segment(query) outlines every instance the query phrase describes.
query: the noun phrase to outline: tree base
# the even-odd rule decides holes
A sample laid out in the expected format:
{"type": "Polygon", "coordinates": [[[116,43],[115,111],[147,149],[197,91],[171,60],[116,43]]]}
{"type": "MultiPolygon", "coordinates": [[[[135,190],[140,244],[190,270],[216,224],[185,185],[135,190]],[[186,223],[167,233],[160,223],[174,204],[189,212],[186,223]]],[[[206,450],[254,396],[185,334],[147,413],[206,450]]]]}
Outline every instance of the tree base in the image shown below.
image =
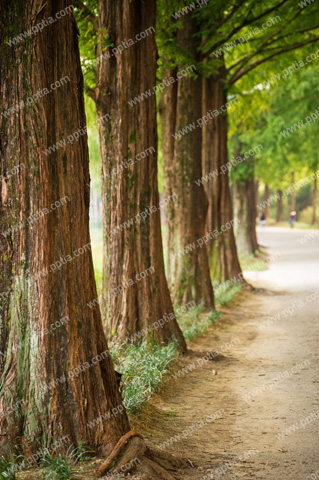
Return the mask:
{"type": "MultiPolygon", "coordinates": [[[[96,471],[99,477],[109,472],[113,475],[121,473],[126,474],[136,470],[142,473],[142,480],[175,480],[178,469],[189,467],[187,461],[168,453],[155,448],[151,448],[147,446],[141,434],[133,431],[128,431],[118,442],[109,456],[96,471]]],[[[181,479],[180,474],[177,478],[181,479]]]]}

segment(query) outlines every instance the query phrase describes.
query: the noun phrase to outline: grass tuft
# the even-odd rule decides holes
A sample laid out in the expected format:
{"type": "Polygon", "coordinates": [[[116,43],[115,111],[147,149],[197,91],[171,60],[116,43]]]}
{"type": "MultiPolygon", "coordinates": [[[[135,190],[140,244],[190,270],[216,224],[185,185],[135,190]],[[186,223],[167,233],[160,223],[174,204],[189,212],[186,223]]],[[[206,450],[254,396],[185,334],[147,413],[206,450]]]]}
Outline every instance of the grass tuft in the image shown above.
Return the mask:
{"type": "Polygon", "coordinates": [[[208,327],[214,323],[218,320],[220,316],[219,312],[215,311],[211,311],[208,315],[202,316],[203,308],[203,304],[198,304],[188,310],[187,314],[183,314],[178,318],[178,322],[182,330],[184,336],[187,341],[192,340],[206,331],[208,327]]]}
{"type": "Polygon", "coordinates": [[[122,374],[123,389],[122,393],[123,397],[123,402],[128,412],[135,414],[143,403],[146,402],[155,391],[162,379],[163,375],[167,372],[170,365],[178,355],[177,345],[176,341],[172,341],[167,345],[162,345],[155,343],[147,342],[143,340],[140,346],[131,345],[127,346],[114,346],[111,351],[111,354],[117,370],[122,374]]]}
{"type": "Polygon", "coordinates": [[[218,287],[215,291],[215,300],[217,305],[227,306],[236,296],[240,291],[242,287],[242,284],[238,283],[234,285],[226,289],[227,290],[220,288],[219,290],[218,287]]]}
{"type": "Polygon", "coordinates": [[[8,460],[4,457],[0,455],[0,480],[16,480],[16,473],[17,467],[15,464],[13,460],[8,460]]]}
{"type": "Polygon", "coordinates": [[[81,446],[76,448],[69,447],[65,457],[60,454],[54,455],[54,456],[50,453],[46,454],[41,460],[42,471],[41,471],[43,480],[71,480],[77,478],[76,468],[76,464],[81,461],[86,461],[91,459],[91,457],[85,457],[83,455],[95,453],[91,450],[86,448],[84,443],[82,442],[81,446]]]}

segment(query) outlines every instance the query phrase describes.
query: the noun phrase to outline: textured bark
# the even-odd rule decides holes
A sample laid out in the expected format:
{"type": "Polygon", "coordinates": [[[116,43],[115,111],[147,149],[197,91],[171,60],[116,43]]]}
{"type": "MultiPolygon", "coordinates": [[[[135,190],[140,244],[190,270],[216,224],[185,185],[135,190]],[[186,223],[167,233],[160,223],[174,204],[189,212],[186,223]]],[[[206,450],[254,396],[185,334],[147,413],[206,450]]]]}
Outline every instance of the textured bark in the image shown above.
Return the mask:
{"type": "Polygon", "coordinates": [[[295,184],[295,172],[292,172],[291,175],[291,189],[292,187],[291,200],[290,209],[293,210],[295,210],[296,206],[296,201],[295,184]]]}
{"type": "MultiPolygon", "coordinates": [[[[165,197],[169,197],[173,195],[175,191],[175,173],[174,158],[175,140],[173,135],[176,131],[177,95],[178,84],[175,81],[163,90],[160,97],[159,107],[162,137],[163,166],[164,170],[164,191],[165,197]]],[[[172,253],[175,247],[176,216],[178,213],[175,203],[171,203],[166,206],[167,220],[168,225],[167,232],[167,248],[166,269],[169,285],[171,290],[174,278],[175,268],[175,262],[172,253]]],[[[166,67],[163,72],[163,79],[170,78],[176,78],[177,73],[177,69],[166,67]]]]}
{"type": "Polygon", "coordinates": [[[256,206],[256,192],[253,169],[251,175],[245,180],[234,183],[234,209],[235,217],[238,218],[239,222],[235,224],[235,229],[236,241],[239,253],[243,255],[254,255],[258,249],[258,246],[256,230],[256,219],[257,215],[256,206]]]}
{"type": "Polygon", "coordinates": [[[316,175],[314,179],[313,192],[313,208],[312,221],[312,225],[316,225],[317,223],[317,206],[318,194],[317,181],[317,177],[316,175]]]}
{"type": "Polygon", "coordinates": [[[13,452],[13,445],[20,445],[23,452],[29,454],[51,445],[52,441],[67,437],[67,443],[61,442],[64,451],[72,444],[77,447],[82,439],[91,447],[105,454],[109,453],[122,435],[130,429],[126,413],[112,417],[90,429],[86,423],[108,412],[122,402],[113,365],[103,330],[99,309],[91,310],[86,303],[97,296],[90,248],[80,254],[75,251],[90,243],[89,228],[89,159],[85,132],[72,144],[68,144],[47,156],[42,151],[86,126],[82,80],[76,27],[72,12],[50,25],[33,38],[10,48],[3,40],[31,28],[43,18],[52,17],[70,3],[65,0],[49,1],[44,4],[39,0],[0,2],[1,16],[1,73],[0,94],[4,111],[15,105],[40,89],[49,88],[52,83],[68,74],[70,81],[46,95],[34,105],[22,109],[7,118],[0,116],[1,140],[1,174],[5,176],[7,171],[22,164],[26,166],[1,184],[1,233],[16,225],[8,235],[0,234],[1,266],[1,302],[0,413],[0,453],[13,452]],[[25,222],[31,215],[45,208],[49,210],[52,203],[65,196],[69,197],[69,202],[45,215],[32,225],[25,222]],[[69,319],[62,327],[52,329],[56,321],[65,316],[69,319]],[[62,258],[66,261],[54,273],[50,266],[62,258]],[[60,378],[56,385],[44,386],[60,378]]]}
{"type": "MultiPolygon", "coordinates": [[[[207,123],[203,128],[203,174],[207,175],[213,172],[219,173],[204,183],[209,203],[207,219],[207,231],[215,230],[221,232],[221,227],[226,225],[234,219],[229,182],[229,172],[222,173],[221,167],[227,164],[228,160],[227,140],[228,122],[227,113],[220,113],[207,123]]],[[[238,282],[242,277],[242,273],[238,258],[233,226],[217,237],[209,246],[209,259],[212,278],[225,281],[231,278],[238,278],[238,282]]],[[[203,107],[203,114],[212,110],[221,111],[221,107],[227,103],[227,97],[225,85],[226,73],[225,66],[222,66],[217,77],[211,77],[204,80],[203,107]]]]}
{"type": "MultiPolygon", "coordinates": [[[[111,50],[100,45],[97,53],[96,86],[95,93],[98,115],[100,119],[107,113],[112,117],[109,122],[100,122],[100,146],[102,170],[102,195],[104,223],[103,227],[106,256],[103,269],[102,298],[103,315],[106,321],[108,335],[123,341],[135,335],[137,341],[148,332],[157,341],[166,343],[173,337],[178,339],[180,351],[186,351],[186,344],[175,317],[164,270],[157,176],[157,140],[156,99],[155,95],[131,106],[128,102],[141,93],[156,86],[156,75],[157,53],[154,32],[116,55],[112,55],[111,50]],[[150,148],[155,150],[145,158],[135,162],[137,155],[150,148]],[[126,168],[122,168],[123,162],[131,158],[131,164],[126,168]],[[158,328],[160,319],[165,319],[162,326],[158,328]],[[111,173],[119,166],[118,175],[111,173]],[[146,276],[141,281],[137,281],[141,274],[146,276]],[[148,270],[151,274],[143,274],[148,270]],[[141,213],[146,217],[142,220],[141,213]],[[130,224],[123,225],[131,220],[130,224]]],[[[135,39],[136,35],[155,25],[156,21],[155,0],[144,3],[139,0],[128,1],[100,0],[99,5],[100,27],[106,29],[109,39],[115,46],[120,45],[123,39],[135,39]]]]}
{"type": "Polygon", "coordinates": [[[277,214],[276,221],[279,222],[283,221],[283,209],[282,194],[282,190],[277,190],[277,214]]]}
{"type": "MultiPolygon", "coordinates": [[[[202,85],[201,76],[196,79],[189,77],[184,77],[178,80],[177,91],[175,86],[168,87],[162,96],[160,106],[162,130],[165,183],[166,192],[174,191],[177,195],[178,199],[168,212],[168,227],[169,251],[170,259],[168,263],[169,277],[174,299],[177,303],[193,300],[198,304],[201,300],[206,308],[214,308],[214,298],[210,275],[206,244],[198,242],[205,234],[205,225],[208,202],[202,185],[198,186],[194,182],[202,177],[201,153],[202,130],[197,128],[183,135],[172,136],[179,130],[201,117],[201,101],[202,85]],[[185,251],[189,245],[193,246],[185,251]]],[[[178,30],[177,41],[191,56],[196,57],[196,45],[195,41],[196,27],[196,21],[190,14],[183,18],[183,29],[178,30]]],[[[180,69],[185,68],[180,64],[180,69]]]]}
{"type": "Polygon", "coordinates": [[[270,197],[270,189],[268,185],[266,184],[265,183],[264,196],[264,206],[265,204],[264,212],[266,221],[269,217],[270,219],[270,201],[269,203],[270,197]]]}

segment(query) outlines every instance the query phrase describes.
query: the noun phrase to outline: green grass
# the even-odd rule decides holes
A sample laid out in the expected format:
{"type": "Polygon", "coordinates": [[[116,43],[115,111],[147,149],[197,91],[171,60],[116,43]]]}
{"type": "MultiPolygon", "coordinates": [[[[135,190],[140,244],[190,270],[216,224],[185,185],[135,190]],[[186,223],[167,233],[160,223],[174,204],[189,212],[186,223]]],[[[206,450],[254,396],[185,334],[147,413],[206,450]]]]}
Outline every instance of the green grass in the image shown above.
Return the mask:
{"type": "Polygon", "coordinates": [[[189,341],[200,335],[206,331],[208,327],[214,323],[218,320],[220,315],[218,311],[213,311],[208,314],[202,314],[203,310],[203,305],[199,304],[191,308],[187,313],[177,317],[178,322],[181,329],[186,340],[189,341]]]}
{"type": "Polygon", "coordinates": [[[243,286],[239,283],[230,287],[225,290],[222,289],[221,288],[219,292],[217,288],[215,291],[215,300],[217,305],[220,305],[225,306],[229,305],[232,300],[237,296],[243,286]]]}
{"type": "Polygon", "coordinates": [[[260,271],[267,270],[268,266],[266,260],[262,257],[258,251],[256,251],[254,256],[253,254],[249,255],[240,255],[239,258],[240,264],[242,271],[250,271],[248,270],[260,271]]]}
{"type": "MultiPolygon", "coordinates": [[[[155,392],[161,382],[163,377],[169,370],[174,361],[178,358],[177,342],[173,340],[167,345],[161,345],[157,343],[148,341],[144,338],[140,346],[130,345],[116,345],[111,349],[111,353],[115,366],[116,370],[122,374],[123,391],[122,392],[124,405],[127,411],[132,414],[136,414],[142,405],[146,403],[155,392]]],[[[201,304],[191,308],[187,313],[182,316],[178,317],[178,322],[182,330],[186,340],[191,340],[206,331],[208,327],[217,321],[219,317],[219,312],[213,311],[208,314],[202,314],[203,308],[201,304]]]]}
{"type": "Polygon", "coordinates": [[[8,461],[5,457],[1,456],[0,457],[0,480],[16,480],[16,473],[15,473],[18,468],[18,467],[12,459],[8,461]]]}
{"type": "Polygon", "coordinates": [[[123,390],[123,402],[128,412],[136,414],[141,405],[147,401],[156,390],[162,379],[163,375],[168,372],[170,364],[177,358],[178,354],[177,345],[174,340],[167,345],[161,345],[143,340],[140,346],[131,345],[127,346],[116,346],[112,348],[111,353],[117,371],[122,372],[123,390]]]}
{"type": "Polygon", "coordinates": [[[77,473],[78,469],[76,466],[77,462],[89,460],[92,458],[83,456],[87,454],[92,455],[90,454],[94,453],[91,449],[86,449],[84,444],[82,443],[80,447],[75,448],[69,447],[69,448],[64,458],[61,454],[53,456],[50,453],[44,456],[41,460],[41,465],[42,469],[41,471],[43,480],[71,480],[77,478],[77,473]]]}

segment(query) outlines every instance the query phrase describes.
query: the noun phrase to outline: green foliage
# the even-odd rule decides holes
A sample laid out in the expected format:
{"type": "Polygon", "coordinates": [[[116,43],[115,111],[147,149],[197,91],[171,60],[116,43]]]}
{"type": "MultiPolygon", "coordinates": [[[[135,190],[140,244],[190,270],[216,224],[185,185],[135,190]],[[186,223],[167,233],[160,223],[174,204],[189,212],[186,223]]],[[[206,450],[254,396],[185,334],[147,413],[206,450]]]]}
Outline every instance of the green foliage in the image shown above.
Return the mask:
{"type": "MultiPolygon", "coordinates": [[[[310,113],[319,108],[319,70],[315,62],[301,68],[295,59],[302,56],[295,53],[294,67],[290,67],[293,74],[289,74],[273,85],[253,89],[242,97],[242,101],[231,118],[231,130],[232,136],[229,141],[229,148],[231,152],[238,150],[243,153],[260,144],[263,148],[253,158],[256,176],[270,186],[275,191],[279,189],[283,190],[291,186],[291,173],[296,172],[296,182],[306,177],[311,173],[317,170],[319,166],[317,122],[315,121],[298,129],[286,136],[280,133],[287,128],[305,119],[310,113]]],[[[248,176],[251,163],[251,158],[237,167],[232,174],[232,181],[239,181],[248,176]]],[[[297,208],[306,208],[304,203],[299,206],[297,199],[297,208]]],[[[308,186],[307,200],[309,205],[310,198],[308,186]]],[[[310,52],[302,52],[304,56],[310,52]]]]}
{"type": "MultiPolygon", "coordinates": [[[[81,60],[81,65],[84,77],[84,86],[85,92],[89,89],[93,89],[95,86],[95,73],[96,57],[95,53],[99,38],[99,33],[89,19],[88,14],[81,8],[77,8],[75,5],[74,14],[80,34],[79,41],[81,60]]],[[[96,17],[98,14],[98,2],[94,0],[90,0],[85,2],[88,7],[96,17]]]]}
{"type": "MultiPolygon", "coordinates": [[[[299,222],[300,222],[307,225],[307,227],[308,229],[312,222],[313,211],[313,207],[311,206],[310,206],[306,208],[299,213],[298,218],[299,222]]],[[[318,202],[317,211],[318,212],[319,212],[319,204],[318,202]]],[[[317,215],[317,225],[318,223],[318,214],[317,215]]],[[[299,224],[298,222],[297,226],[297,228],[299,224]]]]}
{"type": "Polygon", "coordinates": [[[189,309],[187,313],[177,316],[178,322],[181,329],[186,340],[192,340],[206,331],[209,326],[216,322],[219,318],[219,312],[215,311],[212,311],[208,314],[203,314],[203,304],[201,303],[189,309]]]}
{"type": "Polygon", "coordinates": [[[60,453],[54,456],[50,453],[46,454],[41,460],[42,472],[42,476],[43,480],[69,480],[77,478],[76,469],[76,463],[81,461],[85,461],[91,457],[84,457],[84,455],[94,453],[91,449],[87,449],[82,441],[81,446],[76,448],[71,447],[70,446],[64,458],[60,453]]]}
{"type": "Polygon", "coordinates": [[[229,305],[231,301],[235,298],[240,291],[242,287],[242,285],[238,283],[230,287],[225,290],[221,289],[220,290],[216,289],[215,294],[215,300],[217,305],[220,305],[225,306],[229,305]]]}
{"type": "Polygon", "coordinates": [[[167,345],[161,345],[143,340],[140,346],[130,345],[126,346],[116,345],[111,350],[111,354],[117,370],[122,373],[123,389],[123,402],[128,412],[136,414],[141,405],[146,402],[155,391],[161,381],[164,374],[167,373],[170,365],[178,355],[177,345],[174,340],[167,345]]]}
{"type": "Polygon", "coordinates": [[[89,447],[87,445],[85,441],[81,441],[79,446],[75,449],[75,454],[76,462],[85,462],[91,460],[95,457],[96,452],[89,447]]]}
{"type": "Polygon", "coordinates": [[[0,480],[16,480],[16,474],[17,466],[13,460],[14,459],[8,460],[3,456],[0,456],[0,480]]]}

